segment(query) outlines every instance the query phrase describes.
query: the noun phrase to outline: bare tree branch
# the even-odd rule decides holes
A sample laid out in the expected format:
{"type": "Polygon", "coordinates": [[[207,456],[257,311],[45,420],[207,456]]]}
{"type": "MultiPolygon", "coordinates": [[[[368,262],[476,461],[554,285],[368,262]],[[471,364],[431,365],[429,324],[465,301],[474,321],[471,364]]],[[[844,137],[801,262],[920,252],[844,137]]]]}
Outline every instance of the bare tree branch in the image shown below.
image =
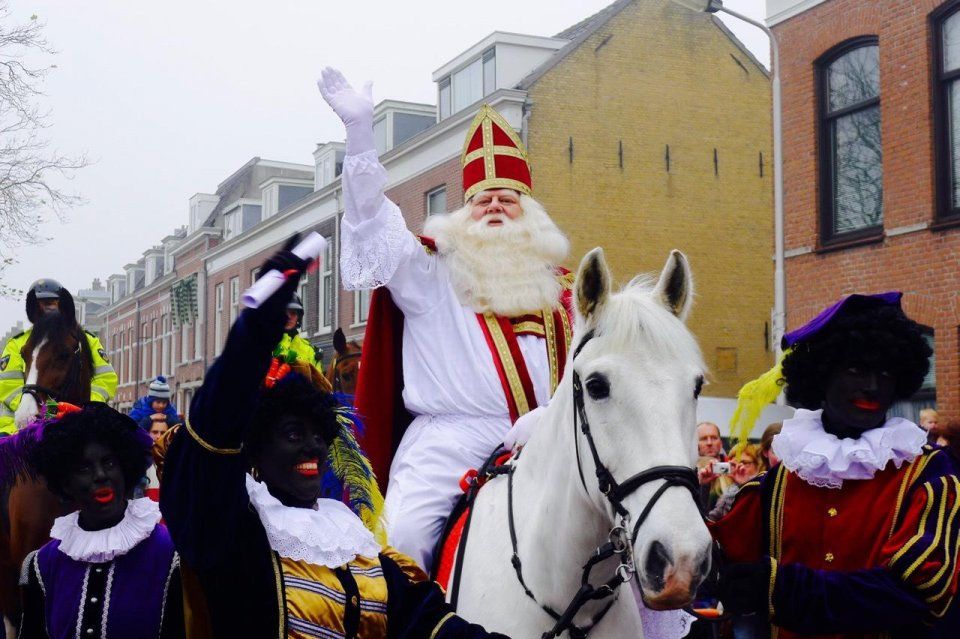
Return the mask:
{"type": "MultiPolygon", "coordinates": [[[[26,24],[14,24],[6,0],[0,0],[0,246],[7,256],[13,248],[47,241],[39,232],[43,223],[52,219],[64,220],[66,211],[82,202],[80,196],[68,192],[58,185],[71,179],[75,171],[89,164],[85,156],[71,157],[52,150],[44,131],[49,125],[50,112],[39,105],[44,96],[40,86],[46,75],[56,65],[34,66],[25,61],[28,56],[56,54],[43,35],[44,24],[33,15],[26,24]]],[[[0,261],[0,297],[20,293],[2,284],[3,272],[12,262],[10,257],[0,261]]]]}

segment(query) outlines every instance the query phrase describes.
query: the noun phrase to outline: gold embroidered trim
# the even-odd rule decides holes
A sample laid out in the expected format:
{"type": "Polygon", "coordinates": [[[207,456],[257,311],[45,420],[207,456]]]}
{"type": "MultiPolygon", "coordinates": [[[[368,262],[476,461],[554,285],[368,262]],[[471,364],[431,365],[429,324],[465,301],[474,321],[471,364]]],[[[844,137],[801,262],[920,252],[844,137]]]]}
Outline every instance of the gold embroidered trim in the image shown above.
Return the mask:
{"type": "Polygon", "coordinates": [[[446,622],[451,618],[455,616],[455,612],[448,612],[438,623],[434,628],[430,635],[430,639],[435,639],[439,631],[446,622]]]}
{"type": "Polygon", "coordinates": [[[890,540],[895,532],[903,502],[907,490],[912,484],[914,479],[917,474],[917,470],[920,466],[920,457],[911,462],[902,479],[895,505],[893,517],[887,539],[890,540]]]}
{"type": "Polygon", "coordinates": [[[528,160],[525,147],[519,136],[513,128],[503,117],[500,113],[487,104],[482,104],[470,126],[462,148],[461,159],[461,167],[465,166],[466,163],[463,158],[467,155],[467,148],[477,129],[485,120],[495,122],[521,152],[524,160],[528,160]]]}
{"type": "Polygon", "coordinates": [[[508,345],[499,323],[494,315],[486,312],[483,316],[493,340],[505,374],[517,407],[518,415],[526,414],[530,410],[519,374],[508,345]]]}
{"type": "Polygon", "coordinates": [[[285,628],[286,610],[284,602],[283,585],[283,580],[277,553],[273,552],[271,558],[275,579],[277,598],[277,606],[279,622],[278,639],[284,639],[285,635],[285,628]]]}
{"type": "Polygon", "coordinates": [[[891,559],[887,564],[891,567],[917,543],[925,535],[926,522],[934,503],[934,497],[932,488],[928,482],[923,487],[927,493],[927,502],[921,518],[919,530],[891,559]]]}
{"type": "Polygon", "coordinates": [[[572,329],[569,316],[565,308],[561,305],[559,308],[559,312],[563,329],[564,337],[564,343],[567,351],[569,350],[569,346],[572,340],[572,329]]]}
{"type": "Polygon", "coordinates": [[[223,455],[235,455],[241,453],[241,448],[219,448],[210,444],[200,437],[192,427],[188,418],[184,422],[187,431],[196,442],[205,449],[213,453],[223,455]]]}
{"type": "MultiPolygon", "coordinates": [[[[515,147],[510,146],[490,145],[493,151],[492,155],[507,156],[514,157],[520,159],[526,160],[525,154],[515,147]]],[[[469,152],[463,159],[462,162],[464,166],[480,158],[486,158],[488,154],[486,147],[469,152]]],[[[489,173],[486,174],[489,178],[489,173]]]]}
{"type": "Polygon", "coordinates": [[[545,339],[547,351],[549,368],[550,390],[552,394],[558,386],[559,380],[558,355],[556,329],[554,321],[553,312],[549,309],[543,311],[544,327],[545,339]]]}
{"type": "Polygon", "coordinates": [[[781,557],[781,547],[782,521],[786,478],[785,467],[781,464],[778,469],[772,496],[772,508],[773,512],[770,521],[770,556],[774,559],[779,561],[781,557]]]}
{"type": "Polygon", "coordinates": [[[517,334],[533,334],[540,337],[545,337],[546,330],[544,325],[534,321],[528,321],[526,322],[521,322],[513,325],[514,331],[517,334]]]}
{"type": "Polygon", "coordinates": [[[471,186],[464,194],[464,202],[468,201],[472,196],[479,192],[484,190],[505,188],[515,190],[526,195],[531,195],[532,192],[529,186],[522,182],[508,178],[501,178],[495,177],[485,179],[471,186]]]}
{"type": "Polygon", "coordinates": [[[771,557],[770,560],[770,576],[768,592],[768,613],[771,620],[774,618],[775,612],[773,601],[774,590],[778,568],[778,561],[771,557]]]}
{"type": "MultiPolygon", "coordinates": [[[[903,574],[903,580],[908,579],[937,546],[939,544],[943,530],[946,511],[947,491],[946,477],[940,477],[943,488],[943,492],[940,498],[940,504],[938,512],[938,517],[933,540],[929,545],[908,568],[903,574]]],[[[956,508],[959,504],[955,503],[951,511],[951,519],[956,513],[956,508]]],[[[928,492],[932,493],[932,487],[930,487],[928,492]]]]}
{"type": "MultiPolygon", "coordinates": [[[[954,485],[954,502],[946,524],[946,530],[944,534],[944,539],[948,541],[951,538],[957,513],[960,508],[960,492],[957,491],[957,485],[958,481],[956,477],[950,477],[948,481],[952,481],[954,485]]],[[[943,566],[928,581],[923,583],[918,586],[918,590],[925,590],[935,586],[938,581],[943,577],[952,566],[955,556],[946,551],[943,566]]],[[[944,492],[943,500],[946,501],[948,491],[944,492]]],[[[960,547],[960,539],[958,539],[958,547],[960,547]]],[[[936,594],[933,599],[937,598],[936,594]]],[[[930,602],[931,598],[926,601],[930,602]]]]}

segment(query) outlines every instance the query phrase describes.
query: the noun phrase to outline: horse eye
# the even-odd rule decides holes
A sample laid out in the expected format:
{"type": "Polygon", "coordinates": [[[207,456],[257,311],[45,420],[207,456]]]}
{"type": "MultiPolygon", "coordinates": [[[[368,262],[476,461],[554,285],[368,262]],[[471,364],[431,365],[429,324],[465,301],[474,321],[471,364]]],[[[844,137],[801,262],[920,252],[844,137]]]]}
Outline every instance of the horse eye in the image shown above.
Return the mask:
{"type": "Polygon", "coordinates": [[[694,394],[695,399],[699,397],[701,393],[704,383],[704,376],[698,376],[696,380],[694,394]]]}
{"type": "Polygon", "coordinates": [[[605,399],[609,396],[610,390],[609,382],[605,376],[598,374],[594,374],[589,377],[586,382],[586,389],[592,400],[600,400],[605,399]]]}

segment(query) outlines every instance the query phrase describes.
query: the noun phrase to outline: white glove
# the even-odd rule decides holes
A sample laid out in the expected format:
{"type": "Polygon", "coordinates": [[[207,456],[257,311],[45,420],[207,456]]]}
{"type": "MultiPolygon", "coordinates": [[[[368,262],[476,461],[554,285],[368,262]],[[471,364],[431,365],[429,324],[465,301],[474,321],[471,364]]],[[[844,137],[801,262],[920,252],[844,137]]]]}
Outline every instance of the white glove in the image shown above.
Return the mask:
{"type": "Polygon", "coordinates": [[[321,78],[317,82],[321,95],[343,122],[346,128],[346,153],[351,156],[375,149],[373,130],[373,115],[372,82],[366,82],[361,92],[357,92],[344,77],[340,71],[331,67],[327,67],[322,70],[321,78]]]}
{"type": "Polygon", "coordinates": [[[529,439],[534,429],[542,417],[545,409],[542,405],[527,413],[519,417],[512,427],[506,434],[503,441],[505,448],[512,450],[516,450],[523,447],[529,439]]]}
{"type": "Polygon", "coordinates": [[[30,422],[34,420],[39,413],[39,407],[33,395],[28,393],[21,394],[21,401],[15,413],[15,424],[18,430],[27,426],[30,422]]]}

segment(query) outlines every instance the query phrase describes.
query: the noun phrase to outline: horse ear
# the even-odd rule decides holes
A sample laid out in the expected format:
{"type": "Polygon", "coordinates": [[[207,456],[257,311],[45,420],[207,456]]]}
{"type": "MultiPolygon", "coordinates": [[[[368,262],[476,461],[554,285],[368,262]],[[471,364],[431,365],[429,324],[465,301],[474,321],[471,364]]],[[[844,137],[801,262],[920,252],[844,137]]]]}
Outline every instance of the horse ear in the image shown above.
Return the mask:
{"type": "Polygon", "coordinates": [[[611,293],[612,279],[604,257],[603,248],[597,247],[590,251],[583,259],[579,267],[576,279],[575,288],[576,307],[580,316],[586,319],[597,313],[611,293]]]}
{"type": "Polygon", "coordinates": [[[342,356],[346,354],[347,344],[345,336],[341,328],[337,328],[334,334],[333,339],[333,345],[337,353],[342,356]]]}
{"type": "Polygon", "coordinates": [[[671,312],[683,321],[685,321],[692,305],[693,293],[693,285],[692,274],[686,256],[678,250],[673,250],[667,260],[654,291],[656,298],[671,312]]]}

